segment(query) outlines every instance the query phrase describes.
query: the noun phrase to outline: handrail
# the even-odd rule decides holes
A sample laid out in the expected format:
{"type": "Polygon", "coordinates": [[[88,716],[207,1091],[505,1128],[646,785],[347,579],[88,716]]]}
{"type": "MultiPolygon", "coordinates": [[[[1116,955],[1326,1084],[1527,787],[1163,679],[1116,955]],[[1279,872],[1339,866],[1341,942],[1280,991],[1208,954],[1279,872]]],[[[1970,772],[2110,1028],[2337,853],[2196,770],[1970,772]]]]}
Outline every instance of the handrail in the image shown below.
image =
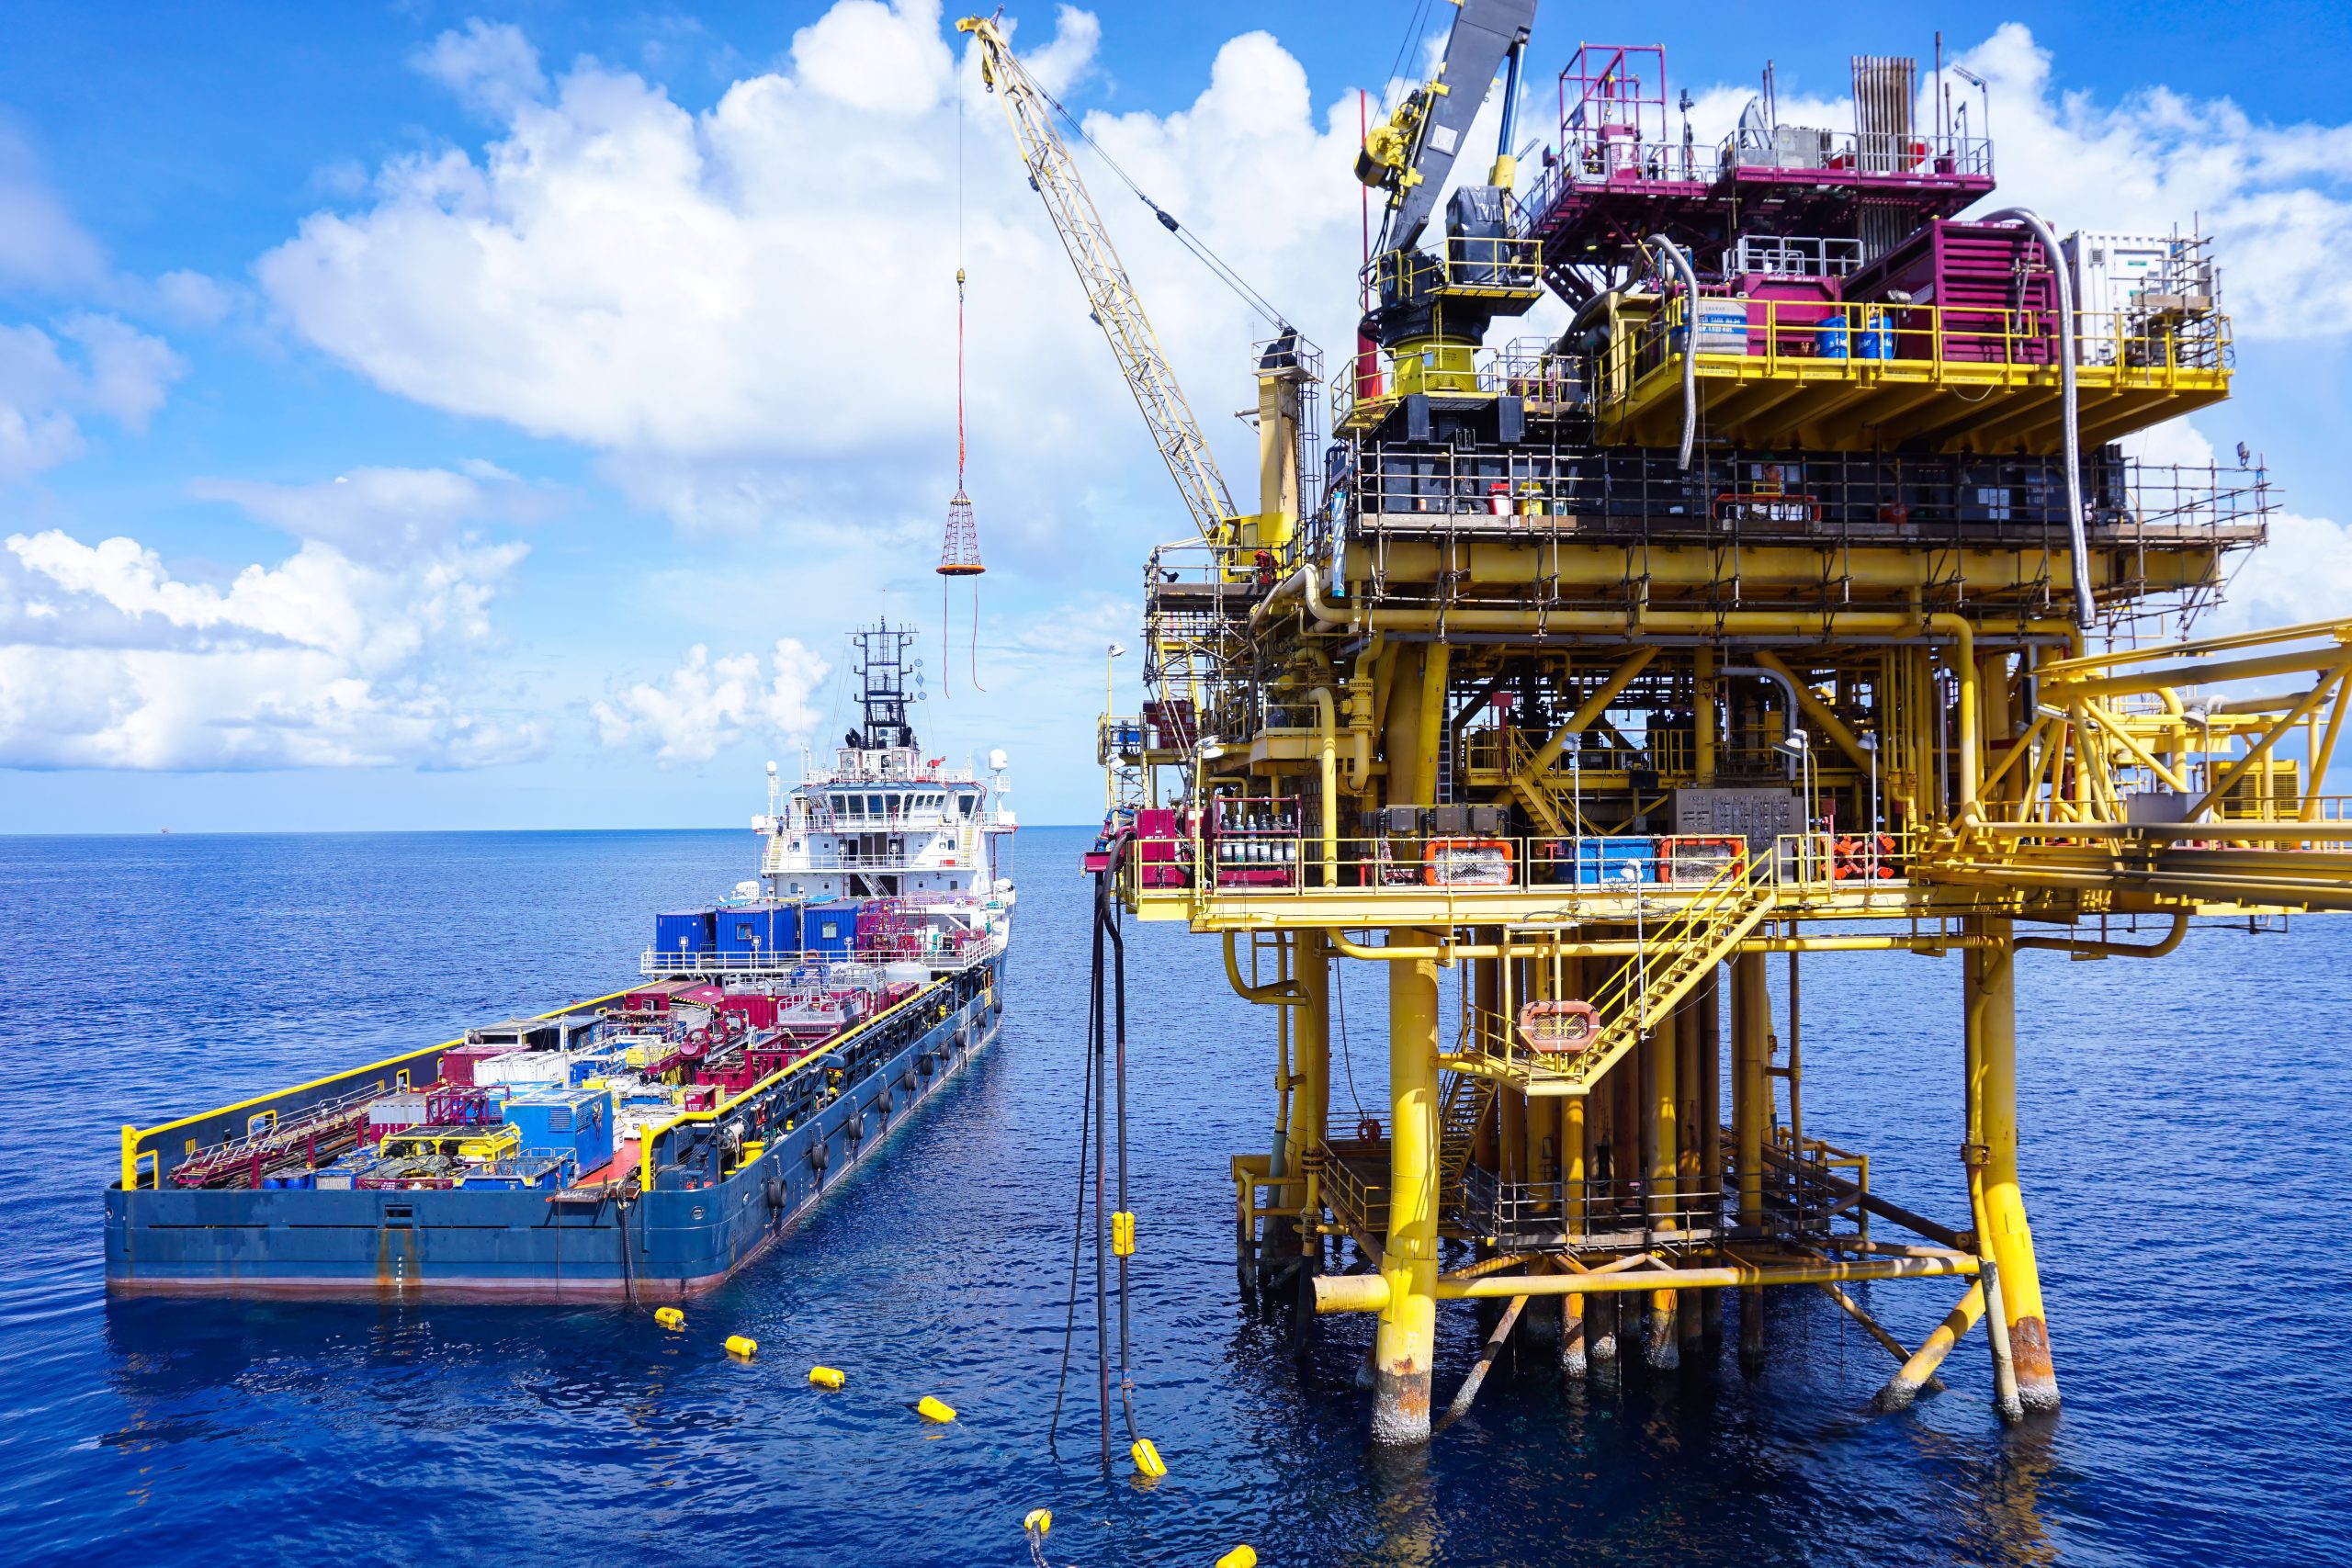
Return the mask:
{"type": "Polygon", "coordinates": [[[949,981],[939,978],[912,995],[861,1021],[846,1033],[817,1048],[741,1091],[704,1110],[682,1113],[640,1133],[640,1190],[654,1190],[655,1152],[657,1142],[678,1127],[690,1123],[713,1122],[753,1097],[774,1089],[786,1078],[853,1043],[855,1039],[901,1010],[924,1001],[949,981]]]}

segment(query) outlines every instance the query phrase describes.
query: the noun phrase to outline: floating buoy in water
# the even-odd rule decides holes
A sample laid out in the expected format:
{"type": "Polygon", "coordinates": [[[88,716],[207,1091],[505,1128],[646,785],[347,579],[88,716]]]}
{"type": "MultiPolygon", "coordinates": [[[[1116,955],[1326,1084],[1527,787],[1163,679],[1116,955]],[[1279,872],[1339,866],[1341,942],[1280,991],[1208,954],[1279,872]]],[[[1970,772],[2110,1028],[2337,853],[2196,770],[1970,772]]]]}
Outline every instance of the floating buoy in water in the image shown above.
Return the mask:
{"type": "Polygon", "coordinates": [[[837,1390],[844,1386],[845,1375],[842,1371],[823,1366],[814,1366],[809,1369],[808,1381],[811,1385],[831,1390],[837,1390]]]}
{"type": "Polygon", "coordinates": [[[1167,1468],[1153,1443],[1148,1438],[1139,1438],[1132,1445],[1131,1454],[1137,1470],[1142,1474],[1151,1479],[1167,1475],[1167,1468]]]}
{"type": "Polygon", "coordinates": [[[919,1414],[928,1420],[943,1424],[954,1422],[957,1417],[956,1410],[934,1397],[926,1395],[920,1400],[916,1407],[919,1414]]]}
{"type": "Polygon", "coordinates": [[[674,1330],[683,1329],[685,1320],[683,1310],[675,1307],[661,1307],[654,1312],[655,1323],[665,1328],[674,1330]]]}
{"type": "Polygon", "coordinates": [[[1247,1544],[1239,1544],[1216,1561],[1215,1568],[1256,1568],[1258,1557],[1252,1547],[1247,1544]]]}
{"type": "Polygon", "coordinates": [[[728,1337],[724,1343],[724,1348],[730,1354],[749,1359],[756,1355],[758,1347],[755,1339],[745,1336],[736,1335],[728,1337]]]}

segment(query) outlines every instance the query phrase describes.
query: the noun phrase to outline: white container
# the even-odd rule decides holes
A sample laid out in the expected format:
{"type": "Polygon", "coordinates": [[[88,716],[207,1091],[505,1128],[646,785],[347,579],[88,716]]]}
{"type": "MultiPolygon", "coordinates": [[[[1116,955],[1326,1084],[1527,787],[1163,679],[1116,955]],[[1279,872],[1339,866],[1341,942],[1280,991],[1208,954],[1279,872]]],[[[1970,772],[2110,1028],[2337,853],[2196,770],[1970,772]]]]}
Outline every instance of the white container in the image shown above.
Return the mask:
{"type": "Polygon", "coordinates": [[[474,1071],[477,1085],[563,1085],[568,1082],[571,1058],[567,1054],[550,1051],[524,1051],[479,1062],[474,1071]]]}

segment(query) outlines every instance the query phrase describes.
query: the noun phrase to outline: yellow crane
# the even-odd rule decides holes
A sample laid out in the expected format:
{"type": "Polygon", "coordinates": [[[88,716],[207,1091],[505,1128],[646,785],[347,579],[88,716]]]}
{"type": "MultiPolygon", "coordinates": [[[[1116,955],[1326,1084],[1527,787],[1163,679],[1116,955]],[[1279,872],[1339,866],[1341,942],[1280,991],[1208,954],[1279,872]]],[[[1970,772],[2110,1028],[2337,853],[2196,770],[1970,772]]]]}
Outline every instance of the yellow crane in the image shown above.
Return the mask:
{"type": "Polygon", "coordinates": [[[1155,441],[1204,539],[1214,547],[1232,543],[1237,515],[1226,482],[1068,147],[1053,125],[1051,99],[1015,58],[1009,41],[994,19],[972,16],[958,22],[958,31],[971,34],[979,47],[983,82],[1000,97],[1035,187],[1043,200],[1087,295],[1091,313],[1106,338],[1155,441]]]}

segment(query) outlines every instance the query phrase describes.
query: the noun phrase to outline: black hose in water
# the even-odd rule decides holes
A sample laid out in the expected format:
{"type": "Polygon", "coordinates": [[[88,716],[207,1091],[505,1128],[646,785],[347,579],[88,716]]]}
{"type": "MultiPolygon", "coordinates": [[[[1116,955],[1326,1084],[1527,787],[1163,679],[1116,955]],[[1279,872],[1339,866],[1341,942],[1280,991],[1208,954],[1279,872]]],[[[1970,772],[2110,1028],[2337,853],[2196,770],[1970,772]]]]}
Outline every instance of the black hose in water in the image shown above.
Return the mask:
{"type": "MultiPolygon", "coordinates": [[[[1048,1435],[1049,1450],[1053,1450],[1062,1407],[1074,1340],[1076,1287],[1082,1247],[1086,1176],[1091,1107],[1091,1077],[1082,1069],[1081,1076],[1082,1093],[1080,1121],[1081,1138],[1069,1272],[1067,1288],[1065,1334],[1055,1403],[1048,1435]]],[[[1091,1054],[1094,1043],[1090,1035],[1086,1050],[1091,1054]]]]}

